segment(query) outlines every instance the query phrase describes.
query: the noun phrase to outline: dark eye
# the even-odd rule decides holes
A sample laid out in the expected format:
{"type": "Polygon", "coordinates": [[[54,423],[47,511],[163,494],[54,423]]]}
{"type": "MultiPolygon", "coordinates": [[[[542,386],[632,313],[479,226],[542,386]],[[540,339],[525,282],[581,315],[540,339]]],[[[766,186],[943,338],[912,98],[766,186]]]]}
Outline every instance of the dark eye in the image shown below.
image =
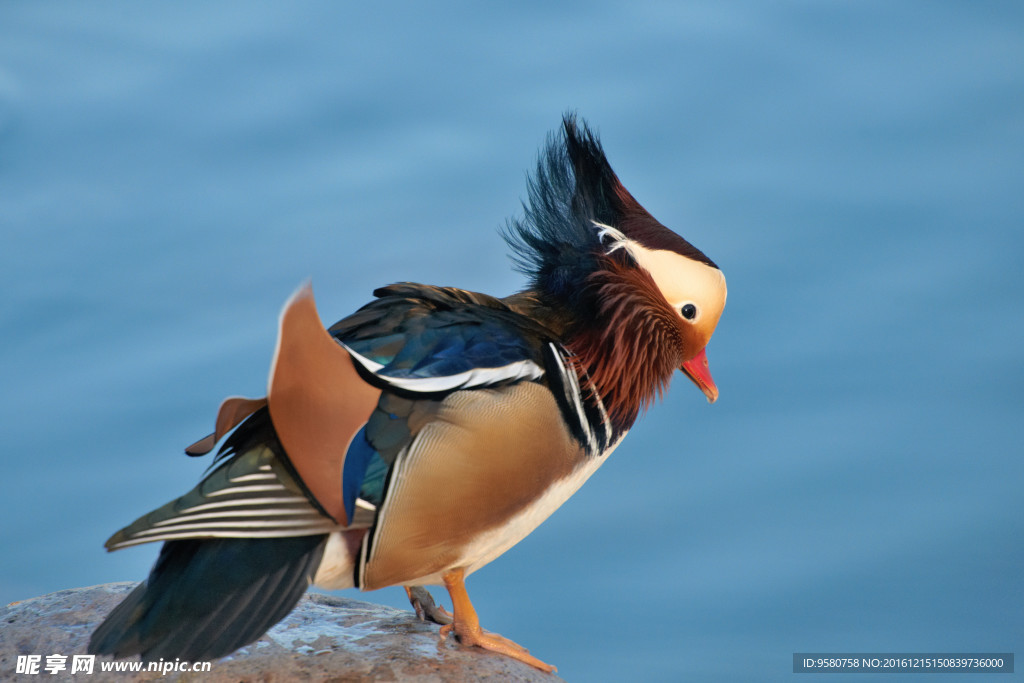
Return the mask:
{"type": "Polygon", "coordinates": [[[689,320],[693,320],[697,314],[697,310],[695,305],[691,303],[686,303],[681,308],[681,314],[685,319],[689,320]]]}

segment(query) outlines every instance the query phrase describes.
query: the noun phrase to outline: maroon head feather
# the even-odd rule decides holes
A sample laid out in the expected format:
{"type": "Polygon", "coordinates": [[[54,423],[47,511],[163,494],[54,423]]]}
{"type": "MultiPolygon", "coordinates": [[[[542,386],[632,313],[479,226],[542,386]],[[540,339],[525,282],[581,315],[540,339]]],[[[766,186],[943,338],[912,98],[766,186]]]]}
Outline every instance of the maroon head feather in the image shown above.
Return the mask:
{"type": "Polygon", "coordinates": [[[568,344],[576,359],[581,376],[588,378],[593,388],[601,396],[611,420],[618,429],[628,428],[651,402],[662,395],[690,348],[695,353],[702,348],[702,342],[691,327],[683,325],[676,311],[669,306],[651,276],[614,255],[602,259],[602,267],[591,275],[587,286],[593,290],[600,307],[600,325],[580,326],[568,344]]]}

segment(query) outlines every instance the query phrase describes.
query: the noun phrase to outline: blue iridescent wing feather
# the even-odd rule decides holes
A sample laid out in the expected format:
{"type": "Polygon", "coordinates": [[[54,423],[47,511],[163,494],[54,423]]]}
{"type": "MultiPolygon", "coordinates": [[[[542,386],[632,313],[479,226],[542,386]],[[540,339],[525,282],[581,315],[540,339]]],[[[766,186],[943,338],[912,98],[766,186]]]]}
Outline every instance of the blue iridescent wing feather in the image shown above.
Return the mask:
{"type": "Polygon", "coordinates": [[[543,347],[552,335],[536,323],[510,310],[498,299],[460,290],[405,284],[377,290],[378,299],[329,329],[331,333],[372,377],[367,379],[378,386],[417,393],[445,392],[457,389],[499,385],[527,379],[534,380],[543,375],[543,347]]]}
{"type": "Polygon", "coordinates": [[[350,519],[358,498],[377,506],[384,498],[388,472],[399,452],[411,442],[417,428],[429,420],[429,415],[444,397],[454,391],[506,385],[520,381],[540,381],[551,362],[553,335],[535,322],[515,312],[494,297],[452,289],[402,283],[376,291],[377,299],[330,328],[331,335],[351,353],[366,380],[383,390],[380,401],[364,428],[354,437],[346,456],[343,478],[343,500],[350,519]]]}

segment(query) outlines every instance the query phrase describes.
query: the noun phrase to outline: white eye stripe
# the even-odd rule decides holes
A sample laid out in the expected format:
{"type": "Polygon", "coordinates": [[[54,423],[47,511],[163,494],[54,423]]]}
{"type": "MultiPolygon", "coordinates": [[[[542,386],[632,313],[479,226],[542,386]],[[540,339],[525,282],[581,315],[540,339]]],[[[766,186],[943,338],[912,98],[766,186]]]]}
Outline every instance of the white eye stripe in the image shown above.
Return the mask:
{"type": "Polygon", "coordinates": [[[668,304],[673,307],[679,316],[688,323],[703,328],[708,337],[714,329],[725,305],[727,293],[724,275],[718,268],[694,260],[672,251],[647,248],[630,239],[618,228],[592,220],[600,242],[605,249],[605,254],[611,254],[623,248],[637,264],[651,275],[668,304]],[[681,309],[688,304],[692,304],[696,310],[692,318],[686,318],[681,309]]]}

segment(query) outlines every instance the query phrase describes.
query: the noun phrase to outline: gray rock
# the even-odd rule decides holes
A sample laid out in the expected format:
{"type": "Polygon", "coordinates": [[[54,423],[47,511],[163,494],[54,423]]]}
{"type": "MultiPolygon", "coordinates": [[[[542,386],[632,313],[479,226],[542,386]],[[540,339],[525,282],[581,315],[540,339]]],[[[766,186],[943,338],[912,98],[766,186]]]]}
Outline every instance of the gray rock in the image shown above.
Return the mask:
{"type": "Polygon", "coordinates": [[[92,675],[70,673],[73,654],[84,654],[90,633],[106,615],[136,584],[125,582],[62,591],[11,604],[0,610],[0,679],[32,680],[36,677],[16,677],[18,655],[42,655],[40,677],[45,680],[123,681],[142,680],[223,682],[312,680],[317,681],[537,681],[546,683],[561,680],[515,660],[474,648],[461,647],[452,637],[441,643],[437,626],[419,621],[413,613],[354,600],[311,593],[304,596],[293,612],[258,641],[212,664],[208,673],[172,672],[165,676],[156,671],[135,674],[100,672],[100,664],[110,660],[97,658],[92,675]],[[67,669],[54,676],[45,671],[46,655],[65,655],[67,669]]]}

